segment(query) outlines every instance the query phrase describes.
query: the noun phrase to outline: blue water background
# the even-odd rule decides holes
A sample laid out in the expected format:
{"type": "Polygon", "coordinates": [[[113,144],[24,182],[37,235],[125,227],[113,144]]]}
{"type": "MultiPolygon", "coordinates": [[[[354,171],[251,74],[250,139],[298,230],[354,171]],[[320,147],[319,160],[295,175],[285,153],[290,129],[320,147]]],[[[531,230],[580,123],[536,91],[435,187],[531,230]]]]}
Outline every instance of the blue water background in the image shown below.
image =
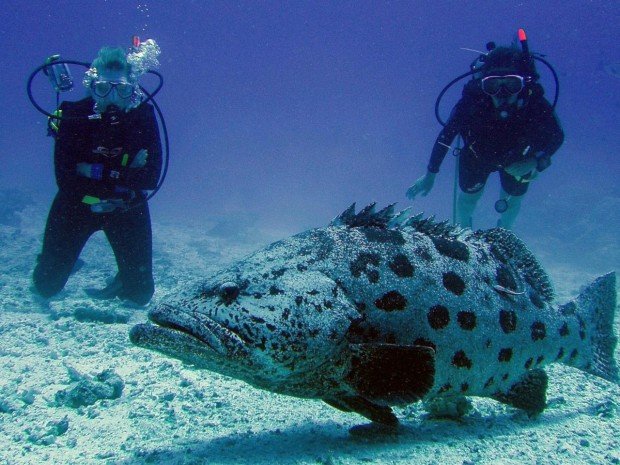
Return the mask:
{"type": "MultiPolygon", "coordinates": [[[[90,61],[102,45],[129,46],[132,34],[155,39],[162,49],[160,70],[167,81],[157,100],[164,112],[171,139],[170,170],[165,185],[152,203],[154,221],[205,222],[218,218],[235,218],[287,234],[324,224],[352,202],[409,205],[403,193],[424,172],[431,148],[440,127],[433,115],[436,95],[449,80],[466,71],[476,54],[461,47],[483,50],[486,42],[509,43],[520,26],[527,30],[532,51],[544,53],[560,75],[561,93],[557,110],[567,136],[551,167],[531,188],[516,227],[518,235],[559,262],[591,268],[592,273],[606,271],[619,266],[618,240],[620,199],[618,151],[620,144],[617,115],[620,110],[620,80],[608,67],[620,61],[620,42],[617,37],[620,3],[604,1],[556,1],[539,2],[475,1],[349,2],[301,1],[281,2],[249,1],[29,1],[8,0],[0,11],[0,41],[3,50],[0,78],[0,102],[4,111],[0,132],[0,187],[35,190],[48,202],[56,190],[53,176],[52,139],[45,137],[45,118],[30,107],[24,86],[30,72],[50,54],[60,53],[63,58],[90,61]]],[[[452,207],[453,159],[447,156],[432,195],[416,201],[413,208],[449,220],[452,207]]],[[[492,207],[498,188],[497,176],[491,176],[476,226],[494,226],[492,207]]],[[[55,101],[48,82],[40,75],[32,89],[40,103],[52,110],[55,101]]],[[[460,93],[460,83],[445,96],[441,111],[445,119],[460,93]]],[[[555,90],[549,71],[539,67],[548,96],[555,90]]],[[[74,68],[77,87],[67,98],[81,98],[80,76],[74,68]]]]}

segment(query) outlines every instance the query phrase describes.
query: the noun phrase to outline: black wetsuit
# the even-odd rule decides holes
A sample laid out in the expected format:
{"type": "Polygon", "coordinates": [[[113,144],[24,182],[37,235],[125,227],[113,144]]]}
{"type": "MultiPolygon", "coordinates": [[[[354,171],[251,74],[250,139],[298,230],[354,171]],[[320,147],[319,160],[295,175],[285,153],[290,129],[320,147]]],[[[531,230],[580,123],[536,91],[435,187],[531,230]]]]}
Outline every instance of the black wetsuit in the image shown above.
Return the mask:
{"type": "Polygon", "coordinates": [[[100,119],[92,119],[94,102],[90,97],[77,102],[63,102],[60,108],[64,119],[60,123],[54,154],[56,179],[59,190],[49,212],[42,249],[33,276],[36,290],[44,297],[49,297],[59,292],[64,286],[80,253],[89,237],[98,230],[103,230],[113,250],[117,262],[122,289],[119,295],[140,304],[148,303],[154,291],[152,268],[152,239],[149,209],[145,201],[130,209],[118,208],[108,213],[94,213],[90,206],[94,198],[102,200],[119,199],[136,201],[144,199],[143,190],[155,189],[160,174],[162,162],[159,131],[152,105],[144,104],[128,112],[105,111],[100,119]],[[98,179],[91,179],[77,174],[77,163],[96,164],[98,179]],[[129,167],[140,149],[148,150],[146,164],[138,169],[129,167]]]}
{"type": "Polygon", "coordinates": [[[483,188],[490,173],[499,170],[502,187],[510,195],[522,195],[527,191],[528,182],[521,182],[503,170],[511,164],[535,156],[537,160],[537,168],[539,172],[549,166],[551,157],[563,143],[563,132],[554,111],[548,101],[544,98],[542,87],[537,83],[521,92],[526,94],[523,107],[513,110],[507,119],[498,118],[498,111],[494,106],[491,98],[480,90],[476,81],[471,81],[464,87],[462,97],[453,110],[450,118],[436,140],[428,166],[428,171],[437,173],[450,145],[458,134],[462,137],[463,143],[459,158],[459,186],[465,192],[474,193],[483,188]]]}

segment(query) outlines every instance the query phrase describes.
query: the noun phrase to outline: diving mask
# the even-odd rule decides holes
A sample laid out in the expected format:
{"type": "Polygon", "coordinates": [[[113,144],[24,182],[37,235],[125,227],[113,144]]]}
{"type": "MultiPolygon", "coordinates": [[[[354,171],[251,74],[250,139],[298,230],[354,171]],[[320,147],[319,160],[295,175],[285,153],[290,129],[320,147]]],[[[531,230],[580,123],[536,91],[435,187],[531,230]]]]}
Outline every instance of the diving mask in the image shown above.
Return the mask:
{"type": "Polygon", "coordinates": [[[513,75],[495,76],[493,75],[482,78],[481,85],[482,90],[488,95],[493,96],[497,96],[502,90],[506,93],[512,95],[518,94],[524,87],[524,77],[519,75],[513,75]]]}
{"type": "Polygon", "coordinates": [[[135,86],[127,82],[117,81],[93,80],[90,85],[92,91],[94,95],[100,98],[105,98],[111,93],[113,89],[116,89],[118,96],[123,99],[131,98],[135,90],[135,86]]]}

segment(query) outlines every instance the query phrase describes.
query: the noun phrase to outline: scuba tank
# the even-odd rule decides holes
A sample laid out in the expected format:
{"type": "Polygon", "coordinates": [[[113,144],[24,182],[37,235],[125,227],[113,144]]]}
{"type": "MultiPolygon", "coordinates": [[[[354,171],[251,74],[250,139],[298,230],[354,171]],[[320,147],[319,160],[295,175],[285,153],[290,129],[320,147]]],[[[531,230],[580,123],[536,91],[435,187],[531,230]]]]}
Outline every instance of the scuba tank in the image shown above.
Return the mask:
{"type": "Polygon", "coordinates": [[[56,93],[65,92],[72,90],[74,83],[68,66],[66,62],[62,62],[58,53],[47,58],[45,62],[45,66],[42,71],[47,75],[53,88],[56,93]]]}

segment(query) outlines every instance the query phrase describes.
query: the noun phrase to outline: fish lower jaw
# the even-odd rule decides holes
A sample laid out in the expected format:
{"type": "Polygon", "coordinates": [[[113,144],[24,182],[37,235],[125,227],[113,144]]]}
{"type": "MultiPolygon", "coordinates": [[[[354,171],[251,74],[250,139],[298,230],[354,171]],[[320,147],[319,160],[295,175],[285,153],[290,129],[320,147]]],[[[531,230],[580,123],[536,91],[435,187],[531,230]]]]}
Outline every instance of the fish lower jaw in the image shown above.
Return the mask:
{"type": "Polygon", "coordinates": [[[164,305],[148,314],[151,322],[159,327],[164,328],[182,333],[204,344],[219,355],[224,357],[233,358],[244,357],[248,355],[247,343],[237,334],[216,321],[205,316],[197,317],[189,313],[182,311],[171,306],[164,305]]]}

